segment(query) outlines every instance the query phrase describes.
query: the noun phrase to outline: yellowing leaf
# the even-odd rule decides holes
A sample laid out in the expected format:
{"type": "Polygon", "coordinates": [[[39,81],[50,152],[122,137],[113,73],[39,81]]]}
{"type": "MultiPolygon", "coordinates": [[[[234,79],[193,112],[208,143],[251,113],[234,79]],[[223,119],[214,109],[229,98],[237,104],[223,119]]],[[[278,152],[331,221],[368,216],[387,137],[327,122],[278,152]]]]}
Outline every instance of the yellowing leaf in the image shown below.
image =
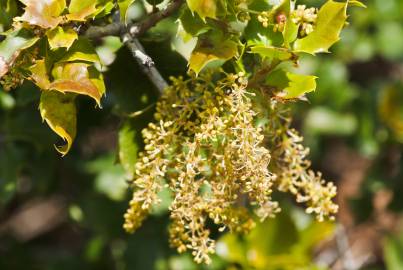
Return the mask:
{"type": "MultiPolygon", "coordinates": [[[[92,97],[97,103],[100,107],[100,100],[105,90],[102,79],[101,83],[99,77],[91,76],[88,70],[89,70],[90,65],[85,63],[60,63],[56,64],[52,71],[52,75],[56,79],[50,84],[49,89],[58,91],[63,93],[70,92],[86,95],[92,97]],[[91,81],[94,80],[95,82],[91,81]]],[[[92,72],[96,72],[93,69],[92,72]]]]}
{"type": "Polygon", "coordinates": [[[189,68],[197,74],[209,63],[215,60],[223,60],[225,61],[230,59],[237,55],[238,51],[236,42],[231,40],[220,37],[215,36],[211,36],[207,34],[199,38],[197,44],[190,57],[189,62],[189,68]]]}
{"type": "Polygon", "coordinates": [[[259,54],[264,57],[266,57],[272,59],[277,59],[282,60],[282,61],[291,59],[293,55],[289,50],[283,48],[268,46],[255,46],[251,48],[251,52],[254,53],[259,54]]]}
{"type": "Polygon", "coordinates": [[[97,2],[96,0],[71,0],[71,1],[68,8],[70,13],[66,15],[67,19],[73,21],[85,21],[85,19],[91,15],[93,15],[97,10],[96,6],[97,2]]]}
{"type": "Polygon", "coordinates": [[[348,1],[343,3],[341,2],[337,2],[330,0],[324,4],[318,12],[318,16],[314,30],[307,36],[301,39],[296,40],[294,44],[294,50],[298,52],[304,52],[312,54],[323,52],[327,52],[330,47],[340,39],[339,36],[342,29],[345,24],[347,18],[346,11],[348,1]]]}
{"type": "Polygon", "coordinates": [[[216,0],[187,0],[187,3],[189,8],[192,12],[196,12],[204,21],[206,17],[215,18],[216,18],[217,6],[216,0]]]}
{"type": "Polygon", "coordinates": [[[276,88],[281,91],[276,96],[283,99],[293,99],[300,98],[306,93],[314,91],[316,88],[316,78],[315,76],[295,74],[286,71],[279,69],[270,73],[265,82],[270,86],[276,88]]]}
{"type": "Polygon", "coordinates": [[[51,48],[51,49],[55,49],[63,47],[69,49],[71,46],[78,37],[77,33],[72,29],[70,28],[66,29],[66,30],[59,26],[55,28],[47,31],[46,34],[48,38],[49,44],[51,48]]]}
{"type": "Polygon", "coordinates": [[[34,65],[29,68],[31,72],[31,76],[30,77],[39,88],[44,89],[48,89],[50,85],[49,77],[47,71],[46,64],[44,59],[40,60],[37,60],[34,65]]]}
{"type": "Polygon", "coordinates": [[[25,5],[26,5],[24,14],[20,17],[14,18],[17,20],[26,22],[32,25],[36,25],[43,28],[54,28],[61,23],[62,19],[61,14],[66,7],[66,1],[64,0],[19,0],[25,5]]]}
{"type": "Polygon", "coordinates": [[[287,72],[287,77],[289,80],[289,84],[278,96],[284,99],[293,99],[298,98],[307,93],[314,91],[316,88],[316,78],[318,78],[314,76],[304,75],[295,74],[287,72]]]}
{"type": "Polygon", "coordinates": [[[70,149],[74,139],[76,135],[76,107],[74,101],[76,95],[70,94],[64,94],[54,91],[43,91],[41,95],[39,108],[42,118],[50,127],[53,131],[65,141],[66,141],[66,145],[60,146],[56,146],[57,151],[59,151],[63,156],[67,154],[70,149]]]}
{"type": "Polygon", "coordinates": [[[130,5],[133,4],[135,0],[118,0],[118,4],[120,13],[120,16],[121,22],[126,23],[127,11],[130,5]]]}

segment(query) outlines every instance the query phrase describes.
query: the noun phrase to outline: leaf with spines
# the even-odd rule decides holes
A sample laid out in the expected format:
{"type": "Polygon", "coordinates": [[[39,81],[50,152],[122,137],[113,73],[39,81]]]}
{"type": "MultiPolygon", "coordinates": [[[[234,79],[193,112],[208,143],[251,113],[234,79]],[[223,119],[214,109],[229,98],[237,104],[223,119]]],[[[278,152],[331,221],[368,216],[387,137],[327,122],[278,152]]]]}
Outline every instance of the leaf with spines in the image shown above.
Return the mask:
{"type": "Polygon", "coordinates": [[[284,99],[295,99],[303,97],[307,93],[314,91],[316,88],[316,76],[295,74],[286,71],[282,69],[278,69],[269,74],[266,80],[267,84],[272,87],[276,87],[280,91],[275,95],[279,98],[284,99]]]}
{"type": "Polygon", "coordinates": [[[314,54],[318,53],[327,52],[330,47],[340,39],[340,33],[346,22],[347,17],[346,12],[348,2],[336,2],[332,0],[329,0],[320,8],[313,32],[312,32],[305,37],[301,39],[296,40],[294,44],[294,50],[297,52],[305,52],[310,54],[314,54]]]}
{"type": "Polygon", "coordinates": [[[54,28],[61,23],[63,19],[61,15],[66,7],[66,0],[20,0],[25,6],[25,10],[24,14],[20,17],[16,17],[15,20],[29,23],[29,24],[38,26],[42,28],[54,28]]]}
{"type": "Polygon", "coordinates": [[[204,21],[206,17],[212,18],[216,18],[217,8],[217,1],[215,0],[187,0],[187,3],[189,8],[192,12],[196,12],[204,21]]]}
{"type": "Polygon", "coordinates": [[[56,146],[57,151],[61,153],[63,156],[68,153],[71,147],[76,135],[76,106],[74,101],[76,96],[75,94],[64,94],[59,92],[53,91],[43,91],[41,95],[39,109],[43,120],[49,125],[52,130],[66,142],[66,144],[62,146],[56,146]]]}
{"type": "Polygon", "coordinates": [[[73,29],[69,28],[64,29],[63,27],[59,26],[55,28],[47,31],[46,34],[51,49],[55,49],[64,47],[65,48],[69,49],[72,45],[78,38],[77,34],[73,29]]]}

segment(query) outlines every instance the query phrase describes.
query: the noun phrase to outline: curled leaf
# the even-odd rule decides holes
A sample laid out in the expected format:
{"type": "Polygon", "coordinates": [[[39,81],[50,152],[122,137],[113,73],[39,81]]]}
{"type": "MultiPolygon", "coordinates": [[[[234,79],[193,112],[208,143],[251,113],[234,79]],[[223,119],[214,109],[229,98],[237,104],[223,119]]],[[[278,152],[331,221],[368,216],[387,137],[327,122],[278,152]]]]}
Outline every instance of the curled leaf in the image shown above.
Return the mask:
{"type": "Polygon", "coordinates": [[[52,130],[66,142],[66,144],[62,146],[56,146],[57,151],[61,153],[63,156],[67,154],[70,149],[76,135],[76,107],[74,102],[75,96],[74,94],[64,94],[54,91],[43,91],[41,95],[39,109],[43,120],[49,125],[52,130]]]}
{"type": "Polygon", "coordinates": [[[52,71],[52,74],[55,79],[49,86],[49,89],[58,91],[63,93],[70,92],[86,95],[92,97],[97,103],[100,107],[100,99],[104,93],[105,89],[103,82],[102,77],[99,72],[92,68],[90,69],[90,65],[86,63],[79,63],[60,63],[56,64],[52,71]],[[91,73],[89,72],[89,68],[91,71],[91,73]]]}

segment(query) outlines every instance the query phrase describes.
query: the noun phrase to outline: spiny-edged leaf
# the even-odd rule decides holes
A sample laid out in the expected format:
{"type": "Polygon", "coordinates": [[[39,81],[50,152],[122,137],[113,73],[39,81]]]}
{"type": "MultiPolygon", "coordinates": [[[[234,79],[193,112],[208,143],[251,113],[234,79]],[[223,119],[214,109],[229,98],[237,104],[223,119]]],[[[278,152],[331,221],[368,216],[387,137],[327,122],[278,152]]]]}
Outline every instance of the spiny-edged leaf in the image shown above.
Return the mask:
{"type": "Polygon", "coordinates": [[[61,14],[66,7],[66,0],[19,0],[26,6],[24,14],[20,17],[17,17],[16,20],[23,21],[28,23],[32,25],[36,25],[45,28],[53,28],[57,26],[62,20],[61,14]]]}
{"type": "Polygon", "coordinates": [[[345,24],[347,17],[346,12],[348,1],[343,3],[341,2],[337,2],[330,0],[323,5],[319,11],[315,27],[313,31],[307,36],[301,39],[296,40],[294,44],[294,50],[300,52],[304,52],[312,54],[324,52],[328,52],[329,48],[341,38],[339,36],[342,29],[345,24]]]}
{"type": "Polygon", "coordinates": [[[90,64],[84,63],[74,62],[76,63],[60,63],[56,64],[52,71],[52,76],[56,79],[50,84],[49,89],[56,90],[63,93],[67,92],[71,92],[86,95],[92,97],[97,103],[100,107],[100,100],[105,90],[102,78],[96,77],[93,75],[100,75],[95,73],[96,69],[91,69],[91,75],[89,71],[90,64]]]}
{"type": "Polygon", "coordinates": [[[303,75],[287,72],[281,69],[274,71],[270,73],[266,81],[267,85],[273,86],[281,90],[276,96],[283,99],[294,99],[302,97],[306,93],[314,91],[316,88],[316,78],[318,77],[307,75],[303,75]]]}
{"type": "Polygon", "coordinates": [[[209,63],[215,60],[221,60],[225,61],[230,59],[237,55],[238,51],[237,44],[236,42],[226,38],[220,33],[210,32],[199,37],[197,44],[190,57],[189,62],[189,68],[197,74],[209,63]]]}
{"type": "Polygon", "coordinates": [[[68,8],[69,12],[66,16],[68,20],[75,21],[85,21],[85,19],[91,15],[93,15],[97,10],[96,6],[97,2],[97,0],[71,0],[71,1],[68,8]]]}
{"type": "Polygon", "coordinates": [[[262,57],[266,57],[270,59],[278,59],[283,61],[291,59],[294,55],[288,50],[283,48],[268,46],[255,46],[251,48],[251,52],[254,53],[261,55],[262,57]]]}
{"type": "Polygon", "coordinates": [[[25,29],[19,29],[9,33],[6,37],[0,44],[0,78],[7,73],[10,68],[19,54],[21,50],[27,49],[35,44],[39,39],[39,38],[32,35],[32,33],[25,29]]]}
{"type": "Polygon", "coordinates": [[[41,95],[39,108],[42,118],[50,127],[54,132],[66,141],[66,144],[62,146],[56,146],[57,151],[59,151],[62,155],[66,155],[70,149],[76,135],[76,107],[74,102],[75,96],[74,94],[64,94],[59,92],[53,91],[43,91],[41,95]]]}
{"type": "Polygon", "coordinates": [[[126,120],[122,126],[119,131],[119,160],[122,165],[127,173],[127,176],[130,180],[134,176],[135,170],[135,165],[137,158],[137,154],[139,149],[136,140],[136,130],[134,125],[132,121],[126,120]]]}
{"type": "Polygon", "coordinates": [[[49,46],[50,44],[51,49],[55,49],[63,47],[68,49],[73,45],[74,41],[78,39],[78,35],[77,34],[74,30],[70,28],[64,29],[59,26],[55,28],[47,31],[46,34],[48,38],[49,46]]]}
{"type": "Polygon", "coordinates": [[[100,62],[99,56],[97,54],[94,48],[89,40],[85,38],[78,38],[73,44],[64,56],[60,61],[61,62],[66,62],[81,61],[97,63],[100,62]]]}
{"type": "Polygon", "coordinates": [[[50,85],[50,83],[48,74],[45,59],[40,59],[42,60],[36,60],[34,65],[32,65],[29,69],[31,73],[30,77],[39,88],[44,89],[44,90],[49,89],[50,85]]]}
{"type": "Polygon", "coordinates": [[[135,0],[118,0],[119,11],[120,13],[120,18],[121,22],[126,23],[127,13],[129,6],[134,3],[135,0]]]}
{"type": "Polygon", "coordinates": [[[196,12],[204,21],[206,17],[215,18],[216,18],[217,7],[217,3],[216,0],[187,0],[187,3],[189,8],[192,12],[196,12]]]}

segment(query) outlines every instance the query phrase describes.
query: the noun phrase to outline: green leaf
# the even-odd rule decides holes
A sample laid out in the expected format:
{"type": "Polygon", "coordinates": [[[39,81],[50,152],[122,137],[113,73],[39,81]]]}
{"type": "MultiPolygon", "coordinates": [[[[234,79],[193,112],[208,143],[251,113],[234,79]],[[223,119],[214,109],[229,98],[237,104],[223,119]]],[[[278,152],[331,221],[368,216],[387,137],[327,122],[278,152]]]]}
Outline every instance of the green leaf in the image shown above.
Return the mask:
{"type": "Polygon", "coordinates": [[[180,21],[182,25],[184,30],[189,34],[193,36],[198,36],[201,34],[205,33],[212,28],[202,20],[199,15],[195,14],[193,14],[188,8],[182,10],[180,17],[180,21]]]}
{"type": "Polygon", "coordinates": [[[90,64],[74,62],[76,63],[60,63],[56,64],[52,71],[52,76],[56,79],[50,84],[49,89],[58,91],[64,93],[69,92],[86,95],[92,97],[97,103],[100,107],[100,100],[105,91],[105,86],[104,86],[102,77],[98,71],[94,68],[91,68],[90,64]]]}
{"type": "Polygon", "coordinates": [[[348,5],[353,6],[364,8],[367,8],[367,6],[363,3],[361,1],[355,0],[348,0],[348,5]]]}
{"type": "Polygon", "coordinates": [[[133,4],[135,0],[118,0],[119,11],[120,13],[120,18],[121,22],[126,23],[127,15],[128,8],[129,8],[131,4],[133,4]]]}
{"type": "Polygon", "coordinates": [[[403,269],[403,239],[397,239],[390,237],[388,237],[385,242],[384,251],[384,256],[386,263],[387,269],[390,270],[398,270],[403,269]]]}
{"type": "Polygon", "coordinates": [[[234,40],[227,39],[221,34],[209,32],[204,35],[199,37],[197,44],[190,57],[189,62],[189,68],[197,74],[209,63],[216,60],[221,60],[226,61],[236,56],[238,52],[237,44],[234,40]]]}
{"type": "Polygon", "coordinates": [[[46,34],[48,38],[49,46],[50,44],[51,49],[55,49],[63,47],[68,49],[73,45],[74,41],[78,39],[78,35],[77,34],[74,30],[70,28],[64,29],[59,26],[55,28],[47,31],[46,34]]]}
{"type": "Polygon", "coordinates": [[[328,52],[329,48],[340,39],[339,36],[342,29],[345,24],[347,18],[346,11],[348,2],[341,3],[330,0],[324,4],[318,12],[318,16],[314,30],[307,36],[301,39],[296,40],[294,44],[294,50],[298,52],[304,52],[312,54],[324,52],[328,52]]]}
{"type": "Polygon", "coordinates": [[[17,12],[18,12],[18,8],[15,0],[1,0],[0,3],[0,25],[2,25],[4,31],[4,28],[8,28],[11,25],[13,17],[16,16],[17,12]]]}
{"type": "Polygon", "coordinates": [[[128,179],[133,179],[135,172],[135,164],[137,160],[138,148],[136,141],[136,130],[131,120],[126,120],[122,126],[119,131],[119,160],[126,172],[128,179]]]}
{"type": "Polygon", "coordinates": [[[86,61],[85,62],[99,63],[100,61],[99,57],[96,52],[94,48],[89,40],[85,38],[78,38],[73,44],[64,56],[60,61],[61,62],[86,61]]]}
{"type": "Polygon", "coordinates": [[[23,21],[28,23],[32,25],[36,25],[43,28],[54,28],[62,22],[63,18],[60,16],[66,7],[66,0],[19,0],[26,6],[24,14],[20,17],[14,18],[19,21],[23,21]]]}
{"type": "Polygon", "coordinates": [[[45,60],[43,59],[41,60],[36,60],[35,64],[30,67],[29,70],[31,72],[31,76],[30,77],[39,88],[44,89],[44,90],[49,89],[50,85],[50,83],[47,69],[45,60]]]}
{"type": "Polygon", "coordinates": [[[10,32],[2,42],[0,42],[0,78],[7,73],[10,68],[20,53],[20,51],[28,48],[34,45],[39,39],[38,37],[34,37],[28,30],[24,29],[20,29],[10,32]]]}
{"type": "Polygon", "coordinates": [[[61,153],[63,156],[67,154],[70,149],[76,135],[76,107],[74,102],[75,96],[74,94],[64,94],[54,91],[43,91],[41,95],[40,103],[39,107],[42,118],[49,125],[52,130],[66,142],[66,144],[62,146],[56,146],[57,151],[61,153]]]}
{"type": "Polygon", "coordinates": [[[206,17],[215,18],[216,18],[217,7],[217,3],[216,0],[187,0],[187,3],[189,8],[192,12],[196,12],[204,21],[206,17]]]}
{"type": "Polygon", "coordinates": [[[278,59],[282,61],[288,60],[292,58],[293,54],[288,50],[283,48],[268,46],[255,46],[251,48],[251,52],[257,54],[261,55],[262,57],[266,57],[270,59],[278,59]]]}
{"type": "Polygon", "coordinates": [[[297,25],[290,19],[289,18],[286,22],[285,27],[283,33],[282,31],[284,42],[284,46],[287,48],[289,48],[291,43],[295,41],[298,35],[298,25],[297,25]]]}
{"type": "Polygon", "coordinates": [[[71,1],[68,8],[69,12],[66,16],[68,20],[75,21],[85,21],[85,19],[91,15],[93,15],[97,10],[96,6],[97,2],[97,0],[71,0],[71,1]]]}
{"type": "Polygon", "coordinates": [[[277,87],[281,92],[277,93],[277,97],[284,99],[294,99],[302,97],[306,93],[314,91],[316,88],[316,77],[315,76],[295,74],[279,69],[269,74],[268,79],[267,77],[266,83],[271,86],[277,87]]]}

